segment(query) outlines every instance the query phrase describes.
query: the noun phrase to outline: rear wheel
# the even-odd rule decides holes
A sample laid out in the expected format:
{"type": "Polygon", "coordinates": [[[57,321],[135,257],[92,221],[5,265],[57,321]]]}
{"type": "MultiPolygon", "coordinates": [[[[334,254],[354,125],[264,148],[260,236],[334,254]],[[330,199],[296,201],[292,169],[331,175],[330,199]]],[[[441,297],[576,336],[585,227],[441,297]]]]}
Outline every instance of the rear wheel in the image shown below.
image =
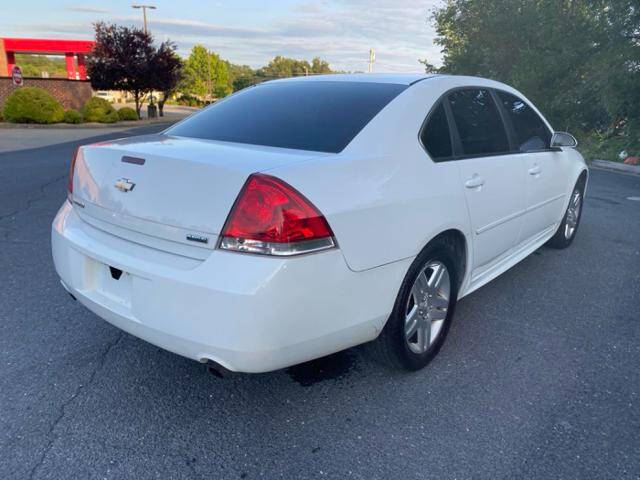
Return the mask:
{"type": "Polygon", "coordinates": [[[425,248],[412,264],[403,282],[391,315],[385,327],[378,338],[372,343],[372,349],[377,357],[390,365],[410,370],[417,370],[424,367],[437,354],[445,339],[453,316],[458,292],[457,273],[453,250],[441,244],[425,248]]]}
{"type": "Polygon", "coordinates": [[[567,248],[573,241],[577,232],[582,212],[584,186],[581,180],[576,185],[572,193],[564,216],[554,236],[549,240],[548,245],[554,248],[560,249],[567,248]]]}

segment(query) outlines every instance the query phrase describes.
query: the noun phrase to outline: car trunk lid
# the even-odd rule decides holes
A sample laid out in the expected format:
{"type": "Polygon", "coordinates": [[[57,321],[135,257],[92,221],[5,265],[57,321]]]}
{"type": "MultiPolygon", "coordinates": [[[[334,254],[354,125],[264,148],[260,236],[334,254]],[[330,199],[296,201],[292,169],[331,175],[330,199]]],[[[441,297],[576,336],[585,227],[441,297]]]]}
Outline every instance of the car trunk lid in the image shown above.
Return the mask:
{"type": "Polygon", "coordinates": [[[241,188],[250,174],[326,154],[170,136],[159,134],[105,142],[86,146],[81,149],[76,160],[72,201],[78,208],[80,216],[95,227],[142,244],[184,255],[199,258],[215,247],[218,235],[241,188]]]}

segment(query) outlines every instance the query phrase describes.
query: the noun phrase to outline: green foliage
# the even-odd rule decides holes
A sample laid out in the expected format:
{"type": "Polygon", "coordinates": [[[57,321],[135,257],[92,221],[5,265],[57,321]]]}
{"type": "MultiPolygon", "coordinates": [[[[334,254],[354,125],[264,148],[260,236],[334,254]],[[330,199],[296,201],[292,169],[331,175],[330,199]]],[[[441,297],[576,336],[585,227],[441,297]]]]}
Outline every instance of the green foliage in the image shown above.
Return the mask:
{"type": "Polygon", "coordinates": [[[276,78],[283,78],[295,76],[301,76],[315,74],[320,74],[333,73],[328,63],[318,57],[313,58],[311,64],[305,60],[301,60],[280,56],[276,56],[267,65],[256,72],[257,77],[276,78]]]}
{"type": "Polygon", "coordinates": [[[199,97],[203,100],[209,100],[213,97],[221,98],[231,93],[271,78],[280,78],[298,75],[332,73],[329,63],[318,57],[314,58],[311,63],[307,61],[278,56],[271,60],[268,65],[258,70],[254,70],[250,66],[234,64],[225,60],[221,60],[219,56],[200,45],[195,45],[185,63],[184,77],[179,87],[179,91],[199,97]]]}
{"type": "Polygon", "coordinates": [[[124,107],[118,110],[117,109],[118,119],[121,121],[125,121],[138,120],[138,116],[135,110],[136,109],[134,109],[128,107],[124,107]]]}
{"type": "Polygon", "coordinates": [[[183,92],[198,96],[204,99],[211,99],[214,97],[223,97],[231,93],[231,88],[229,85],[229,75],[227,63],[220,58],[217,54],[208,50],[203,45],[195,45],[192,50],[184,65],[184,75],[179,88],[183,92]]]}
{"type": "Polygon", "coordinates": [[[82,112],[85,122],[113,123],[118,121],[118,113],[109,102],[104,99],[97,97],[93,97],[86,102],[82,112]]]}
{"type": "Polygon", "coordinates": [[[176,103],[180,105],[182,105],[194,107],[199,107],[205,104],[196,97],[192,95],[186,94],[182,94],[181,96],[177,98],[176,103]]]}
{"type": "Polygon", "coordinates": [[[228,85],[234,92],[240,90],[257,82],[256,78],[256,72],[249,65],[238,65],[227,61],[228,79],[228,85]]]}
{"type": "Polygon", "coordinates": [[[108,112],[104,114],[102,118],[99,122],[102,123],[115,123],[120,120],[119,119],[118,113],[115,109],[112,111],[108,112]]]}
{"type": "Polygon", "coordinates": [[[50,77],[56,77],[65,78],[67,77],[65,61],[61,56],[51,57],[43,55],[23,54],[16,54],[15,56],[16,64],[20,66],[25,77],[41,77],[43,72],[47,72],[50,77]]]}
{"type": "MultiPolygon", "coordinates": [[[[638,0],[484,0],[447,0],[444,6],[433,13],[437,34],[436,43],[442,47],[443,59],[442,73],[474,75],[492,78],[512,85],[521,91],[538,106],[556,128],[584,132],[590,139],[601,135],[602,139],[631,135],[630,125],[640,120],[640,11],[638,0]]],[[[426,71],[439,70],[424,60],[426,71]]]]}
{"type": "Polygon", "coordinates": [[[587,160],[601,159],[613,161],[618,160],[624,160],[619,157],[621,152],[626,151],[629,156],[637,156],[640,152],[640,126],[636,125],[628,125],[613,133],[609,132],[601,133],[597,131],[585,132],[576,132],[576,137],[579,142],[578,148],[587,160]]]}
{"type": "Polygon", "coordinates": [[[3,115],[8,121],[16,123],[35,123],[44,124],[57,123],[62,121],[64,117],[64,110],[60,103],[51,96],[46,90],[35,87],[22,87],[13,91],[6,100],[3,111],[3,115]]]}
{"type": "Polygon", "coordinates": [[[64,117],[63,119],[64,123],[73,124],[79,124],[83,122],[83,117],[81,113],[76,110],[72,109],[69,109],[64,112],[64,117]]]}
{"type": "Polygon", "coordinates": [[[332,73],[329,63],[325,61],[318,57],[312,58],[311,68],[311,72],[315,74],[325,74],[332,73]]]}
{"type": "Polygon", "coordinates": [[[311,66],[308,61],[289,58],[281,56],[275,56],[269,63],[269,64],[258,71],[258,75],[267,77],[280,78],[304,75],[311,72],[311,66]]]}
{"type": "Polygon", "coordinates": [[[234,92],[241,90],[258,82],[260,80],[254,75],[242,75],[235,78],[232,83],[232,88],[234,92]]]}

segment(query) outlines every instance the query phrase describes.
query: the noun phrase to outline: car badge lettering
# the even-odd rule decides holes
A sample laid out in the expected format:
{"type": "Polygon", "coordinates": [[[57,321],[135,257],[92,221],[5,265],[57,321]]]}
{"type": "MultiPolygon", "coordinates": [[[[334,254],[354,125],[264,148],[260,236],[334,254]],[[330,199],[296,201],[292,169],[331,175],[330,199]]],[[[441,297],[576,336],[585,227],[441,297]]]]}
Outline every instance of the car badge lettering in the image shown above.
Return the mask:
{"type": "Polygon", "coordinates": [[[196,242],[201,243],[207,244],[209,240],[208,237],[194,234],[187,234],[186,236],[187,240],[196,242]]]}

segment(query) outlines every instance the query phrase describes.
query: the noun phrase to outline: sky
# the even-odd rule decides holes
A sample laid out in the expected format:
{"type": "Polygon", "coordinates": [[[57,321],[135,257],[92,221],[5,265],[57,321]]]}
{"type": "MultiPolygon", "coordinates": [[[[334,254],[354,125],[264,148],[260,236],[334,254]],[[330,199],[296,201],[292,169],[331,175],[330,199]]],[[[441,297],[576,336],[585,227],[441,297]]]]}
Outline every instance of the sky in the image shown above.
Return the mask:
{"type": "MultiPolygon", "coordinates": [[[[370,47],[375,51],[376,59],[373,68],[374,72],[422,72],[424,67],[417,60],[426,59],[439,66],[441,59],[439,48],[432,43],[436,33],[429,19],[433,8],[441,5],[442,0],[301,0],[243,1],[221,0],[133,0],[137,3],[156,5],[157,9],[148,11],[148,28],[158,41],[170,39],[176,43],[180,54],[186,56],[193,45],[202,44],[234,63],[260,67],[277,55],[310,60],[316,55],[328,61],[334,70],[366,71],[370,47]]],[[[142,11],[131,9],[132,1],[73,1],[31,0],[25,1],[5,0],[0,18],[0,37],[62,38],[89,39],[93,37],[92,23],[100,20],[113,23],[142,27],[142,11]]]]}

